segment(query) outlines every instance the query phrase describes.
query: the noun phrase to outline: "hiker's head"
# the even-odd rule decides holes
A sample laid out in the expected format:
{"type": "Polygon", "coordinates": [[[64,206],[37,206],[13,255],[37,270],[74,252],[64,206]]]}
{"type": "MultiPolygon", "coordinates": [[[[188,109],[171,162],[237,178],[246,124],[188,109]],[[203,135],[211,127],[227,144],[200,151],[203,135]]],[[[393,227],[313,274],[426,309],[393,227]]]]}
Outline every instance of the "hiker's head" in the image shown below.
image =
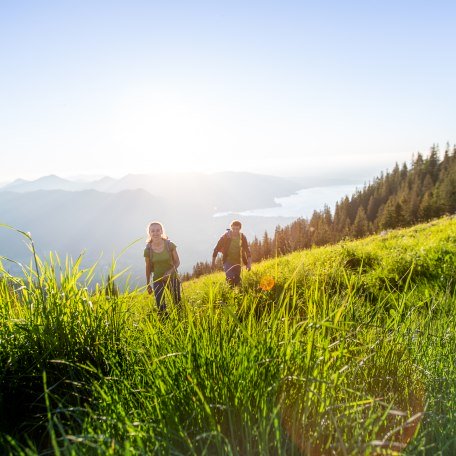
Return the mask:
{"type": "Polygon", "coordinates": [[[163,239],[167,239],[167,237],[165,233],[163,225],[160,222],[154,221],[150,223],[149,224],[147,229],[148,241],[149,242],[154,239],[162,238],[163,239]]]}
{"type": "Polygon", "coordinates": [[[231,223],[230,227],[232,232],[235,234],[239,234],[240,230],[241,230],[242,226],[241,222],[237,220],[233,220],[231,223]]]}

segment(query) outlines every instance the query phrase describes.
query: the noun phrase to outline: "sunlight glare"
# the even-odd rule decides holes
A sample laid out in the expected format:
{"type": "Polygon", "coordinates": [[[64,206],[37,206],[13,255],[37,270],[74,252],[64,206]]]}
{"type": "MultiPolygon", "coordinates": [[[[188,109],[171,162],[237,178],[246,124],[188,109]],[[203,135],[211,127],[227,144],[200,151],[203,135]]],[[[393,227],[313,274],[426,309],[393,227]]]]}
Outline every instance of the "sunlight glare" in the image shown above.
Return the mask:
{"type": "Polygon", "coordinates": [[[113,129],[116,141],[121,149],[130,151],[133,156],[147,166],[151,161],[158,167],[157,171],[170,171],[170,162],[174,171],[210,171],[213,164],[213,146],[216,141],[217,127],[206,106],[194,97],[182,96],[178,93],[159,91],[144,90],[139,92],[131,93],[122,100],[117,109],[113,129]],[[160,164],[160,160],[168,164],[160,164]]]}

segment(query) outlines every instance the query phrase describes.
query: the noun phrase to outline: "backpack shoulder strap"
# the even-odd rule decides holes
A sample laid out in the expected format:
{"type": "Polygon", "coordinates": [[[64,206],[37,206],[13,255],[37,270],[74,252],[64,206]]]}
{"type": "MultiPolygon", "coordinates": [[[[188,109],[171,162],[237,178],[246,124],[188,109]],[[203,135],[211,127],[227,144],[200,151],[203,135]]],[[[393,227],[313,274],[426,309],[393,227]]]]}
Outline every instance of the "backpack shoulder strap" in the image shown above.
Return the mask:
{"type": "Polygon", "coordinates": [[[153,250],[150,242],[148,243],[147,243],[146,247],[149,251],[149,257],[152,262],[153,252],[153,250]]]}
{"type": "Polygon", "coordinates": [[[152,272],[154,271],[153,262],[153,250],[150,242],[146,243],[146,250],[148,250],[148,256],[150,263],[151,270],[152,272]]]}
{"type": "Polygon", "coordinates": [[[176,247],[174,245],[174,249],[170,248],[172,247],[172,242],[168,239],[166,239],[165,242],[166,249],[169,255],[170,259],[171,262],[175,269],[173,253],[173,251],[176,247]]]}

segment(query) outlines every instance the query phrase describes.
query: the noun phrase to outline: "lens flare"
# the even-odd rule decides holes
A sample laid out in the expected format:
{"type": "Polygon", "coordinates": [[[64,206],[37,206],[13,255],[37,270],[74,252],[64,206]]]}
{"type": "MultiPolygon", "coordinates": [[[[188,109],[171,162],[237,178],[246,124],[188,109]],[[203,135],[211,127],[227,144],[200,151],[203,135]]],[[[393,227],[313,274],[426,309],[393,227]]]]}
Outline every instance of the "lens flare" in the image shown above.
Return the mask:
{"type": "Polygon", "coordinates": [[[263,276],[260,281],[259,288],[263,290],[263,291],[267,291],[271,290],[274,286],[275,285],[275,281],[273,277],[271,276],[263,276]]]}

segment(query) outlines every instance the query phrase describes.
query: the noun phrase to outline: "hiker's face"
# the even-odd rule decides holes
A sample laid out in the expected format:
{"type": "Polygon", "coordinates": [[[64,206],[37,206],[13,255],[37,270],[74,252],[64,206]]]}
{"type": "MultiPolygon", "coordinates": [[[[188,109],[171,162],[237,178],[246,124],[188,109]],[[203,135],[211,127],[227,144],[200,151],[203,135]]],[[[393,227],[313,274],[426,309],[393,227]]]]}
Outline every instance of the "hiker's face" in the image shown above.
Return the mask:
{"type": "Polygon", "coordinates": [[[153,224],[155,225],[151,225],[149,229],[149,232],[152,238],[155,239],[161,238],[162,234],[162,227],[161,229],[160,225],[157,225],[153,224]]]}
{"type": "Polygon", "coordinates": [[[231,225],[231,229],[234,235],[237,236],[239,235],[240,231],[241,228],[237,225],[233,225],[232,227],[231,225]]]}

